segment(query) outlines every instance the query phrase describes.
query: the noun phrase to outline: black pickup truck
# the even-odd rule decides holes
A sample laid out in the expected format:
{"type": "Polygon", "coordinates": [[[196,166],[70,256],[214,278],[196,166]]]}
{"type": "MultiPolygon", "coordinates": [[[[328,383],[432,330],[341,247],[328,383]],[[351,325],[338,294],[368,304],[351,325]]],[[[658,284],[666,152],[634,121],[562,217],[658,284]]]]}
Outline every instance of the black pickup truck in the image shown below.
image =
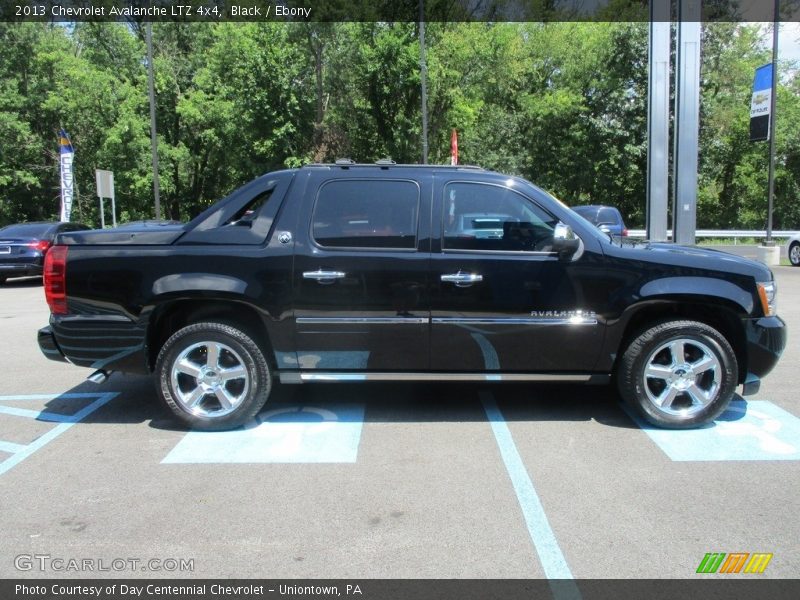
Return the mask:
{"type": "Polygon", "coordinates": [[[232,193],[186,224],[61,234],[46,259],[45,292],[51,311],[50,325],[37,333],[40,347],[48,358],[95,369],[94,378],[102,380],[110,371],[154,373],[160,397],[181,421],[197,429],[230,429],[249,421],[267,401],[274,383],[410,380],[615,382],[622,396],[652,424],[683,429],[709,422],[723,412],[740,384],[744,394],[753,393],[781,356],[786,340],[785,324],[775,313],[776,287],[771,271],[761,264],[717,251],[668,244],[614,241],[553,197],[525,180],[477,168],[386,164],[365,165],[343,162],[268,173],[232,193]]]}

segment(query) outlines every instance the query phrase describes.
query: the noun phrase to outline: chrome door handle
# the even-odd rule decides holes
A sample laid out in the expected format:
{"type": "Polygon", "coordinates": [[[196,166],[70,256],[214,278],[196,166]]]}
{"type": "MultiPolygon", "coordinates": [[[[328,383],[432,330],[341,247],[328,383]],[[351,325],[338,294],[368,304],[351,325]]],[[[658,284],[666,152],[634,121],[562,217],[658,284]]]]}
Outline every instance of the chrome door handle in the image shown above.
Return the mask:
{"type": "Polygon", "coordinates": [[[303,272],[303,278],[315,280],[319,283],[325,285],[334,283],[338,279],[344,278],[346,274],[340,271],[328,271],[318,270],[316,271],[311,271],[303,272]]]}
{"type": "Polygon", "coordinates": [[[469,287],[475,283],[483,281],[482,275],[478,274],[459,271],[459,272],[452,274],[443,274],[440,278],[442,282],[454,283],[458,287],[469,287]]]}

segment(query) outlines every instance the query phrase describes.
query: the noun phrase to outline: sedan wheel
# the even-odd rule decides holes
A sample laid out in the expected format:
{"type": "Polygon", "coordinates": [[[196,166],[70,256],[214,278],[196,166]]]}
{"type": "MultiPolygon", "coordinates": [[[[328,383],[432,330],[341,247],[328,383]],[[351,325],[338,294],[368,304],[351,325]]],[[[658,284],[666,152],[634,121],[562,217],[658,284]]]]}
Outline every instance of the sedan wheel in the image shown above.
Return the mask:
{"type": "Polygon", "coordinates": [[[800,266],[800,242],[794,242],[790,246],[788,254],[790,262],[793,266],[800,266]]]}

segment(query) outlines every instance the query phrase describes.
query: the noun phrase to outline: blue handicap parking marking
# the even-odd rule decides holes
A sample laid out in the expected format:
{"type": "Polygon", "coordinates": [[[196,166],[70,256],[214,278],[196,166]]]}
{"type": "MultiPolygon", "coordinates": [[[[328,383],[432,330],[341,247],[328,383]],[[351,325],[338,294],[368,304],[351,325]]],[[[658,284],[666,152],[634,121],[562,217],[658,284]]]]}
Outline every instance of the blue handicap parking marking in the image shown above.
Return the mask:
{"type": "Polygon", "coordinates": [[[364,405],[350,404],[327,405],[323,407],[272,404],[251,423],[238,430],[215,432],[191,431],[183,438],[161,462],[165,463],[356,463],[364,416],[364,405]]]}
{"type": "Polygon", "coordinates": [[[737,400],[732,402],[728,410],[712,424],[694,430],[668,430],[655,428],[634,415],[630,415],[652,440],[674,461],[717,461],[800,460],[800,419],[768,401],[749,401],[737,400]]]}
{"type": "Polygon", "coordinates": [[[5,473],[58,437],[74,425],[82,420],[117,396],[116,392],[104,393],[81,393],[47,394],[0,396],[0,419],[4,415],[34,419],[41,422],[50,422],[55,424],[52,428],[29,443],[22,443],[0,440],[0,451],[10,455],[0,462],[0,475],[5,473]],[[70,414],[64,414],[40,410],[10,406],[6,403],[30,402],[35,403],[55,401],[69,404],[74,401],[76,405],[86,404],[81,408],[70,414]]]}

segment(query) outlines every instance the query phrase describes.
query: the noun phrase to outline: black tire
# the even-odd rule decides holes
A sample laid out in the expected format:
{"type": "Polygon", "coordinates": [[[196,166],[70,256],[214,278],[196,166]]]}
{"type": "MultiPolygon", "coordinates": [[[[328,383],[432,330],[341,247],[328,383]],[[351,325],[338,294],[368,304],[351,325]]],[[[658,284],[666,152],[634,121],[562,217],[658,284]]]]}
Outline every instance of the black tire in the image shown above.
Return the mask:
{"type": "Polygon", "coordinates": [[[726,410],[734,394],[738,380],[738,366],[735,354],[729,342],[715,329],[703,323],[687,320],[670,320],[649,326],[630,341],[621,358],[616,375],[619,391],[626,402],[651,424],[664,428],[679,429],[693,428],[711,422],[726,410]],[[645,377],[645,370],[653,377],[645,377]],[[682,354],[681,361],[674,357],[682,354]]]}
{"type": "Polygon", "coordinates": [[[214,322],[203,322],[184,327],[169,338],[160,350],[156,363],[157,388],[161,399],[177,418],[193,429],[211,431],[236,428],[252,420],[268,399],[272,388],[272,375],[263,351],[251,335],[237,326],[214,322]]]}
{"type": "Polygon", "coordinates": [[[796,267],[800,265],[800,242],[794,242],[790,244],[788,251],[788,257],[791,265],[796,267]]]}
{"type": "Polygon", "coordinates": [[[3,276],[0,276],[0,285],[5,284],[7,277],[3,276]]]}

